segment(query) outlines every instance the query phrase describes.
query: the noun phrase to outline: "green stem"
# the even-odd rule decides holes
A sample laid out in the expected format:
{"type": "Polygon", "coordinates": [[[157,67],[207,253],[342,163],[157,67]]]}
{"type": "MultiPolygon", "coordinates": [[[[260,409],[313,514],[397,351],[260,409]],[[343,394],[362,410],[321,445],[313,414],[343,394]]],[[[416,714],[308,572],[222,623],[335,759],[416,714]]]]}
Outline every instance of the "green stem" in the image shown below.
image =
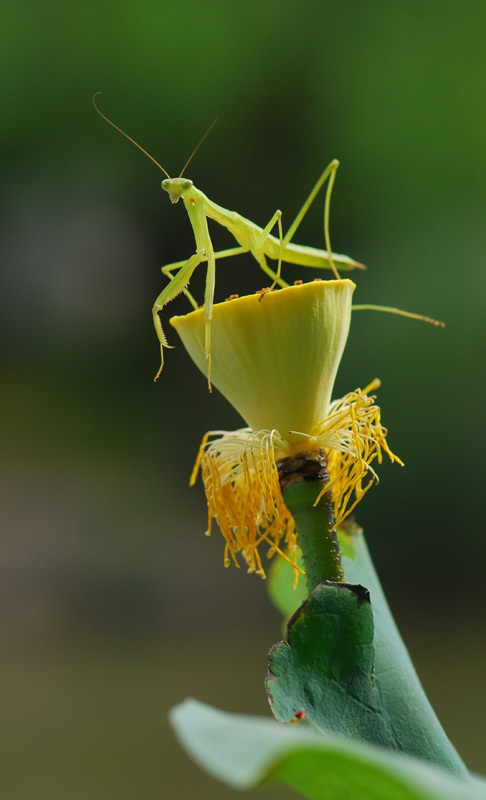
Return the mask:
{"type": "Polygon", "coordinates": [[[316,506],[314,504],[319,494],[329,480],[324,455],[320,453],[303,453],[293,459],[283,459],[278,465],[283,499],[294,519],[305,568],[307,586],[309,593],[323,581],[344,582],[344,574],[339,544],[334,527],[335,523],[333,511],[331,491],[325,492],[316,506]]]}

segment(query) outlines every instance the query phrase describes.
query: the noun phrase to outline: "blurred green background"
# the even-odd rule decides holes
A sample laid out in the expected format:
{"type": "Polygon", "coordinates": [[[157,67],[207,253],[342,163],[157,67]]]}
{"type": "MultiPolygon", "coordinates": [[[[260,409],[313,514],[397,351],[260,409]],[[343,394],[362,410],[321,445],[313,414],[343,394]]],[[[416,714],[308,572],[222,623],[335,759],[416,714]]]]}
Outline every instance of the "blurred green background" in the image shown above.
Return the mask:
{"type": "MultiPolygon", "coordinates": [[[[169,352],[162,378],[154,385],[159,356],[150,310],[164,283],[159,267],[194,252],[193,234],[181,204],[171,208],[154,165],[95,115],[90,98],[98,90],[101,109],[153,154],[172,175],[178,173],[198,139],[217,115],[219,122],[190,166],[188,176],[213,200],[264,225],[278,206],[288,226],[324,166],[335,156],[341,160],[330,216],[333,248],[368,264],[368,272],[357,276],[356,302],[393,305],[446,320],[446,330],[382,314],[356,312],[336,388],[336,396],[381,377],[379,398],[392,449],[406,461],[405,469],[383,464],[380,481],[358,510],[383,582],[422,679],[451,738],[471,768],[484,772],[485,544],[482,507],[485,441],[483,432],[485,104],[485,5],[480,2],[374,1],[315,2],[201,1],[70,3],[5,0],[1,12],[2,296],[2,521],[1,572],[2,797],[23,800],[237,797],[199,772],[178,748],[166,723],[167,708],[189,694],[229,710],[269,713],[263,691],[267,648],[280,638],[280,620],[267,601],[264,581],[232,567],[224,571],[222,537],[205,538],[206,511],[202,490],[186,486],[202,433],[209,429],[239,427],[237,413],[208,387],[181,347],[169,352]]],[[[266,283],[251,259],[241,257],[218,266],[217,298],[260,288],[266,283]]],[[[323,247],[322,196],[305,219],[297,240],[323,247]]],[[[190,308],[180,297],[164,315],[167,332],[169,315],[190,308]]],[[[270,798],[295,796],[271,787],[256,794],[270,798]]],[[[215,246],[228,246],[229,238],[213,225],[215,246]]],[[[190,285],[202,297],[203,274],[190,285]]]]}

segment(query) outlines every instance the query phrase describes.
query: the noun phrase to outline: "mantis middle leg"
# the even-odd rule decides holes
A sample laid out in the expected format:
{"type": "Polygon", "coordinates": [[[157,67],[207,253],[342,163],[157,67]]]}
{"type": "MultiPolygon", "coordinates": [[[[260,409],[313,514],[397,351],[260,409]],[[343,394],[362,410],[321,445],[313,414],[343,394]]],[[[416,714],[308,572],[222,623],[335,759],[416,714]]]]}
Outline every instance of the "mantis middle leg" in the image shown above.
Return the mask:
{"type": "MultiPolygon", "coordinates": [[[[216,259],[225,258],[249,252],[248,248],[243,247],[239,247],[218,251],[214,254],[216,259]]],[[[161,268],[161,271],[164,275],[169,277],[171,281],[175,278],[173,272],[176,270],[180,270],[188,262],[184,261],[174,262],[161,268]]],[[[199,307],[196,301],[187,289],[187,286],[182,290],[195,310],[199,307]]],[[[201,260],[207,262],[208,258],[205,253],[201,260]]]]}
{"type": "Polygon", "coordinates": [[[254,249],[250,250],[258,262],[263,271],[270,276],[274,280],[268,291],[272,291],[277,283],[282,287],[289,286],[281,277],[282,250],[283,244],[283,237],[281,220],[282,212],[278,209],[272,217],[265,228],[263,229],[254,249]],[[265,256],[265,243],[276,222],[278,225],[280,246],[279,253],[277,272],[274,272],[268,265],[265,256]]]}

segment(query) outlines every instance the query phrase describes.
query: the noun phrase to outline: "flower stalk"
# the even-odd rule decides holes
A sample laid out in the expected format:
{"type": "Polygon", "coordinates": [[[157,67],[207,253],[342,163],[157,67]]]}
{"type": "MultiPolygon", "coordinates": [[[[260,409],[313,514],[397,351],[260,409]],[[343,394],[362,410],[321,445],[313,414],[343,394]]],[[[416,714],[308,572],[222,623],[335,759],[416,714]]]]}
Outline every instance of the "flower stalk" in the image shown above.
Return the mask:
{"type": "Polygon", "coordinates": [[[324,450],[304,452],[293,458],[285,458],[277,462],[280,486],[284,502],[292,516],[298,533],[298,541],[302,554],[306,575],[307,588],[309,593],[322,581],[344,582],[344,572],[336,530],[336,523],[334,515],[331,489],[324,491],[329,482],[329,475],[327,471],[327,460],[324,450]]]}

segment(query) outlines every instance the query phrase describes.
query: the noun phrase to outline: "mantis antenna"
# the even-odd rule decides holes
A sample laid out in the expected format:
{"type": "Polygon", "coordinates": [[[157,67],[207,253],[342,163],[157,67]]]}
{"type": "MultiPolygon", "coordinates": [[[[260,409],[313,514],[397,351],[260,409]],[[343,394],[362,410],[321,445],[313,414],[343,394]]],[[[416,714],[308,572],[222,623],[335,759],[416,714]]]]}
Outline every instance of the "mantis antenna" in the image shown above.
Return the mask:
{"type": "Polygon", "coordinates": [[[181,178],[192,159],[202,144],[213,128],[217,122],[219,118],[215,118],[196,146],[189,157],[184,166],[180,174],[179,178],[181,178]]]}
{"type": "MultiPolygon", "coordinates": [[[[148,152],[131,137],[104,114],[100,110],[97,105],[95,99],[102,92],[98,92],[93,95],[92,101],[95,109],[100,116],[116,130],[124,136],[153,162],[167,177],[170,181],[170,176],[167,172],[148,152]]],[[[199,147],[199,144],[196,149],[199,147]]]]}

